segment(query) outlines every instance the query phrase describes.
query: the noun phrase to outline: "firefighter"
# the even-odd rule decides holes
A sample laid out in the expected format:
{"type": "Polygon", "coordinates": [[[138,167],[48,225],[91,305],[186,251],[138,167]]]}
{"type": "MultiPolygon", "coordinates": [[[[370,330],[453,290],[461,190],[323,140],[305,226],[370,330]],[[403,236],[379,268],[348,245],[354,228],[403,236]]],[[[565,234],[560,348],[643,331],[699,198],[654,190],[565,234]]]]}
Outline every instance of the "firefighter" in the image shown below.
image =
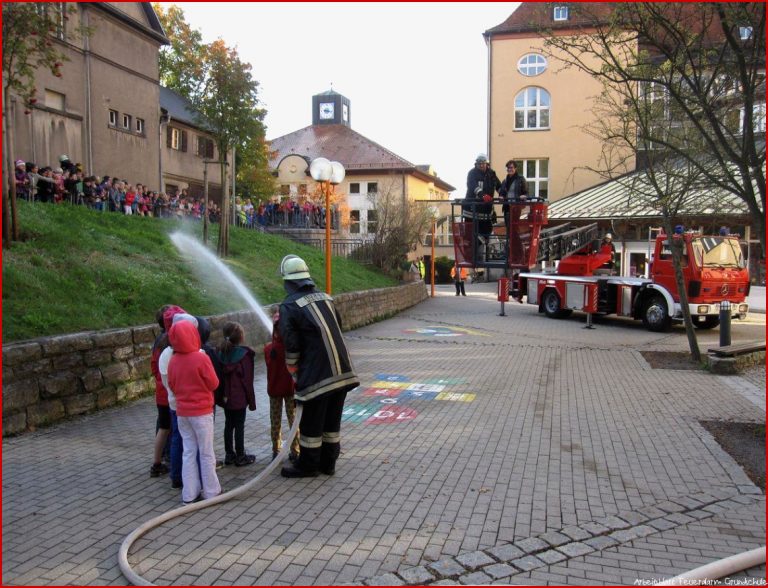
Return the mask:
{"type": "Polygon", "coordinates": [[[600,267],[613,270],[615,267],[615,261],[614,261],[616,249],[612,241],[612,233],[606,233],[601,243],[600,250],[602,252],[611,254],[610,260],[609,260],[600,267]]]}
{"type": "Polygon", "coordinates": [[[495,172],[490,168],[488,159],[485,154],[479,154],[476,159],[474,167],[468,172],[467,181],[467,190],[464,203],[462,207],[462,214],[463,220],[471,222],[476,218],[478,235],[481,243],[487,243],[488,236],[492,233],[494,212],[492,200],[495,192],[499,190],[501,184],[495,172]]]}
{"type": "Polygon", "coordinates": [[[280,307],[280,333],[285,344],[287,368],[296,383],[295,399],[303,408],[300,424],[300,454],[297,461],[282,468],[281,475],[288,478],[313,477],[321,473],[333,476],[340,451],[340,426],[346,393],[359,385],[341,331],[341,322],[330,295],[317,290],[304,260],[294,255],[288,255],[281,261],[281,271],[287,295],[280,307]]]}
{"type": "Polygon", "coordinates": [[[451,277],[454,281],[456,290],[456,296],[463,295],[461,296],[466,296],[465,287],[465,281],[467,277],[467,269],[463,267],[457,270],[458,265],[459,264],[455,263],[451,270],[451,277]]]}

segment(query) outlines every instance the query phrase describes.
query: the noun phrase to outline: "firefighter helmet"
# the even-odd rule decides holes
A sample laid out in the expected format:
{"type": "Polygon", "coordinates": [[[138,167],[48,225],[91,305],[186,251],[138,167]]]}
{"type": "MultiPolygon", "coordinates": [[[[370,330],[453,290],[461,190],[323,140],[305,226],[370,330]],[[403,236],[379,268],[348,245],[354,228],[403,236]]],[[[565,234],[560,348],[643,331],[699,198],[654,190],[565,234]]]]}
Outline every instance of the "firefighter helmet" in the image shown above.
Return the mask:
{"type": "Polygon", "coordinates": [[[281,263],[281,269],[280,269],[283,280],[296,280],[309,279],[310,276],[308,267],[304,260],[297,256],[292,254],[284,257],[281,263]]]}

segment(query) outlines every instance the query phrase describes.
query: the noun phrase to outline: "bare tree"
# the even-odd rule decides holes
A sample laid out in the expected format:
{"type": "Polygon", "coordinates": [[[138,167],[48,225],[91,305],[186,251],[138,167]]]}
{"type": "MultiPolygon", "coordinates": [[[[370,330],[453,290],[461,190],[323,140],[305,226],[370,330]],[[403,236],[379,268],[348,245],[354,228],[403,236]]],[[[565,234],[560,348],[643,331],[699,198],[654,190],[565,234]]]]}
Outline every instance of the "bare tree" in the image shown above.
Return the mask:
{"type": "MultiPolygon", "coordinates": [[[[736,196],[747,205],[765,258],[765,6],[761,3],[642,3],[571,3],[575,19],[582,28],[572,35],[553,34],[544,30],[546,54],[568,67],[575,67],[603,82],[605,89],[602,106],[614,114],[622,109],[635,111],[620,134],[628,135],[648,105],[638,100],[642,91],[656,98],[655,122],[636,126],[636,146],[624,145],[624,151],[604,151],[604,170],[626,170],[635,153],[640,167],[671,157],[682,160],[698,181],[736,196]],[[606,98],[609,92],[616,93],[612,99],[606,98]]],[[[603,135],[609,143],[612,135],[603,135]]]]}
{"type": "Polygon", "coordinates": [[[420,241],[431,221],[431,216],[426,203],[409,200],[398,188],[400,180],[393,177],[379,184],[379,192],[368,195],[372,208],[376,210],[376,224],[372,243],[370,245],[374,265],[383,270],[394,271],[420,241]]]}

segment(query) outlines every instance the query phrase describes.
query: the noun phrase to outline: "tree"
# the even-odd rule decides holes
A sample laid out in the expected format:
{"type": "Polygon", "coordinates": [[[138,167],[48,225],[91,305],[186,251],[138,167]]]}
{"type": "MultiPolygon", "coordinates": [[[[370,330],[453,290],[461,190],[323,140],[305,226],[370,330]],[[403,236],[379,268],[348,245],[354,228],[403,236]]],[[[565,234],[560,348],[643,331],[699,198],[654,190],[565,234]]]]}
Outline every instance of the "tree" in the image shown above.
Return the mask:
{"type": "Polygon", "coordinates": [[[237,146],[236,153],[237,187],[238,195],[243,198],[255,196],[261,200],[269,198],[277,192],[277,181],[268,168],[271,153],[263,133],[257,136],[247,138],[243,144],[237,146]]]}
{"type": "Polygon", "coordinates": [[[421,240],[427,229],[431,226],[432,215],[426,202],[408,201],[404,195],[394,188],[400,185],[397,179],[393,178],[380,184],[380,192],[369,195],[369,199],[376,212],[376,224],[372,242],[370,246],[373,265],[385,271],[397,270],[402,262],[406,260],[407,256],[421,240]]]}
{"type": "MultiPolygon", "coordinates": [[[[577,34],[565,36],[544,30],[546,53],[569,67],[576,67],[601,81],[625,99],[628,93],[650,92],[657,96],[667,118],[638,128],[638,146],[647,145],[686,162],[687,167],[709,185],[735,195],[748,206],[765,258],[765,142],[755,136],[765,131],[765,8],[763,3],[612,3],[609,9],[596,3],[572,3],[573,17],[585,27],[577,34]]],[[[649,151],[635,148],[642,164],[649,151]]],[[[638,110],[631,98],[623,107],[638,110]]],[[[613,166],[624,158],[605,159],[613,166]]]]}
{"type": "Polygon", "coordinates": [[[236,174],[235,161],[227,162],[228,155],[234,148],[241,155],[240,162],[249,162],[257,168],[249,173],[248,177],[263,181],[268,167],[264,141],[265,131],[263,123],[266,111],[258,106],[258,82],[252,78],[251,65],[240,60],[237,49],[227,47],[222,38],[204,45],[201,34],[191,28],[185,20],[183,11],[175,6],[165,11],[158,5],[154,5],[166,33],[171,42],[171,47],[161,50],[160,69],[161,81],[190,100],[198,117],[196,123],[213,135],[220,155],[222,187],[221,222],[217,250],[220,256],[228,255],[230,210],[229,183],[227,179],[227,169],[236,174]],[[254,153],[243,154],[244,149],[255,149],[254,153]]]}
{"type": "Polygon", "coordinates": [[[10,118],[11,93],[17,95],[28,108],[25,113],[37,102],[35,82],[35,75],[38,69],[48,69],[55,77],[62,77],[62,66],[69,58],[65,51],[65,46],[61,40],[66,32],[67,41],[71,42],[92,33],[92,29],[82,26],[66,26],[71,16],[77,9],[71,6],[62,9],[60,4],[5,2],[2,8],[3,27],[2,32],[3,104],[3,177],[7,180],[3,183],[8,194],[3,197],[3,247],[9,247],[12,240],[19,240],[19,230],[16,206],[16,190],[12,147],[14,125],[10,118]]]}

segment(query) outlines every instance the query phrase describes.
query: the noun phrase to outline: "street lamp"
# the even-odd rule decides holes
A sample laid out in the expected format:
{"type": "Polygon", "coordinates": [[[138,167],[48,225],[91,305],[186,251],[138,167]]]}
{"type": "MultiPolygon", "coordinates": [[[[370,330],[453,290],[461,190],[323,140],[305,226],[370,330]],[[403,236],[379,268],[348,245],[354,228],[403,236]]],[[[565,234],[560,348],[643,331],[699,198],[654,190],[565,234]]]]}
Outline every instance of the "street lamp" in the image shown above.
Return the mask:
{"type": "Polygon", "coordinates": [[[429,209],[432,218],[431,237],[431,258],[430,269],[431,297],[435,297],[435,249],[436,227],[436,222],[440,211],[432,205],[429,209]]]}
{"type": "Polygon", "coordinates": [[[326,282],[326,293],[331,294],[331,220],[330,197],[332,188],[342,182],[345,176],[345,170],[343,164],[320,157],[313,160],[310,164],[310,175],[316,182],[320,183],[321,189],[325,197],[326,250],[325,256],[326,282]]]}

